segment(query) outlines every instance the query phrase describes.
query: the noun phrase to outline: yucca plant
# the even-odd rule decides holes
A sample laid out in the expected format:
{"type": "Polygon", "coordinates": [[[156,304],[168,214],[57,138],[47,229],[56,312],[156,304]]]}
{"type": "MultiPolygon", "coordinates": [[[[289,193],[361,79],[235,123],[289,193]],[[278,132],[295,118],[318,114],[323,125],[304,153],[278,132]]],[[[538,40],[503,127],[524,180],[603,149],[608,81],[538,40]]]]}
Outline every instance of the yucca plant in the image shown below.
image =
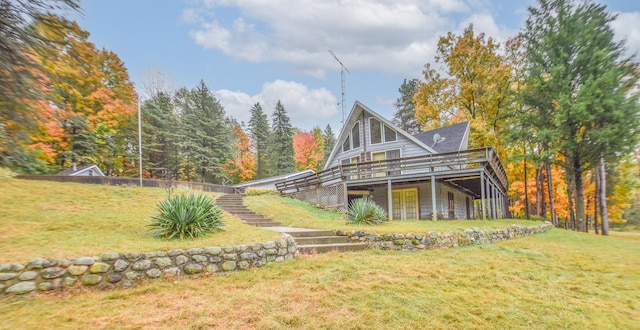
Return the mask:
{"type": "Polygon", "coordinates": [[[170,239],[177,238],[183,239],[188,238],[193,239],[204,235],[211,232],[222,230],[223,223],[222,220],[222,211],[217,205],[213,199],[203,194],[198,194],[190,193],[187,195],[183,194],[179,194],[171,196],[167,199],[159,202],[156,206],[157,214],[152,216],[150,227],[156,237],[162,237],[170,239]]]}
{"type": "Polygon", "coordinates": [[[363,225],[361,224],[375,225],[387,220],[387,215],[384,209],[371,200],[360,198],[352,201],[349,205],[346,215],[346,220],[347,224],[352,224],[363,225]]]}

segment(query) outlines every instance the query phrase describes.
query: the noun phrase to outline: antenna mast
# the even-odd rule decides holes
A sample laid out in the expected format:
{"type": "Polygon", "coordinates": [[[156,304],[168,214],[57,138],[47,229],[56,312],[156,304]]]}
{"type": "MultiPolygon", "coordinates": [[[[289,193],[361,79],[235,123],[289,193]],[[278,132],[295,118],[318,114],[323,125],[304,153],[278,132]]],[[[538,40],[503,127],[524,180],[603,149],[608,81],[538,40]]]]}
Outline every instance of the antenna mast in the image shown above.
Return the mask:
{"type": "Polygon", "coordinates": [[[332,50],[328,50],[328,51],[335,59],[340,65],[341,67],[341,93],[342,99],[341,103],[342,109],[342,121],[343,127],[345,123],[346,111],[346,104],[345,83],[345,71],[350,74],[350,72],[338,58],[332,50]]]}

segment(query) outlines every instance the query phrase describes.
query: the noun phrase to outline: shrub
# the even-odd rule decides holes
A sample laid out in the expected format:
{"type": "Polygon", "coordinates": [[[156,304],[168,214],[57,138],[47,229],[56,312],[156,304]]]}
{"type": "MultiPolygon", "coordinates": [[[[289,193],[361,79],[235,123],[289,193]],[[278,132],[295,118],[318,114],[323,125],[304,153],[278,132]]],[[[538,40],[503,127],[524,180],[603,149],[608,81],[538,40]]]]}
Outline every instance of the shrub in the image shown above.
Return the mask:
{"type": "Polygon", "coordinates": [[[156,206],[157,214],[152,216],[150,227],[155,231],[154,236],[167,238],[169,239],[178,238],[182,239],[189,238],[193,239],[204,235],[211,232],[222,230],[223,223],[222,218],[223,213],[212,198],[202,194],[189,193],[188,195],[182,194],[171,196],[167,199],[159,202],[156,206]]]}
{"type": "Polygon", "coordinates": [[[273,195],[280,195],[275,189],[261,188],[249,187],[245,189],[245,195],[248,196],[273,195]]]}
{"type": "Polygon", "coordinates": [[[375,225],[387,220],[387,214],[383,208],[372,201],[360,198],[352,201],[349,205],[346,215],[346,220],[347,224],[355,224],[360,225],[362,224],[375,225]]]}
{"type": "Polygon", "coordinates": [[[16,174],[8,168],[2,167],[0,167],[0,179],[8,179],[12,178],[16,176],[16,174]]]}

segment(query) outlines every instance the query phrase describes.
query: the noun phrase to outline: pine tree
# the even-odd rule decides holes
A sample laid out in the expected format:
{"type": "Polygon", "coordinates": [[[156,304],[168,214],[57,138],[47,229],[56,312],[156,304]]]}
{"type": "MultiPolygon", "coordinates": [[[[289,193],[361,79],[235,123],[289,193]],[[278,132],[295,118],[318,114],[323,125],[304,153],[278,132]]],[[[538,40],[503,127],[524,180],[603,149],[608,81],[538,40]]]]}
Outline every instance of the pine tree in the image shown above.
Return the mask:
{"type": "Polygon", "coordinates": [[[143,169],[148,177],[160,179],[176,179],[178,171],[178,138],[174,131],[178,118],[174,111],[174,107],[170,94],[161,92],[144,101],[141,107],[143,124],[142,131],[142,143],[143,169]]]}
{"type": "Polygon", "coordinates": [[[181,153],[193,166],[200,182],[223,183],[223,164],[231,157],[232,133],[226,123],[225,112],[223,107],[213,95],[211,91],[201,79],[199,84],[188,93],[181,117],[182,136],[181,153]]]}
{"type": "Polygon", "coordinates": [[[409,80],[405,79],[398,90],[400,96],[394,104],[397,110],[394,114],[393,123],[395,124],[410,134],[415,134],[422,131],[422,125],[418,124],[415,114],[415,105],[413,101],[413,97],[418,90],[421,82],[417,79],[413,79],[409,80]]]}
{"type": "Polygon", "coordinates": [[[267,117],[259,103],[256,103],[251,109],[251,117],[249,123],[249,133],[251,138],[252,144],[256,159],[256,178],[258,179],[268,177],[269,170],[267,153],[268,151],[270,131],[269,125],[267,117]]]}
{"type": "Polygon", "coordinates": [[[269,148],[270,163],[272,168],[272,175],[278,175],[285,174],[293,172],[295,168],[293,142],[293,129],[290,123],[290,120],[283,105],[279,100],[276,105],[274,113],[272,115],[272,127],[271,142],[269,148]]]}
{"type": "Polygon", "coordinates": [[[326,163],[331,153],[332,152],[336,142],[336,138],[329,124],[328,123],[323,133],[324,140],[325,144],[323,162],[324,166],[326,166],[326,163]]]}
{"type": "MultiPolygon", "coordinates": [[[[547,150],[556,150],[564,159],[569,195],[575,197],[575,229],[583,231],[587,230],[585,211],[585,196],[583,186],[583,175],[588,169],[600,166],[601,159],[615,163],[619,157],[630,153],[638,139],[638,94],[634,87],[638,82],[638,64],[622,57],[623,44],[615,42],[610,23],[615,17],[607,13],[605,6],[588,2],[575,3],[569,0],[538,0],[539,8],[531,8],[525,31],[529,76],[527,80],[528,103],[536,105],[537,109],[546,111],[535,128],[546,127],[549,131],[539,130],[535,136],[545,136],[550,143],[547,150]]],[[[540,114],[529,114],[534,118],[540,114]]]]}

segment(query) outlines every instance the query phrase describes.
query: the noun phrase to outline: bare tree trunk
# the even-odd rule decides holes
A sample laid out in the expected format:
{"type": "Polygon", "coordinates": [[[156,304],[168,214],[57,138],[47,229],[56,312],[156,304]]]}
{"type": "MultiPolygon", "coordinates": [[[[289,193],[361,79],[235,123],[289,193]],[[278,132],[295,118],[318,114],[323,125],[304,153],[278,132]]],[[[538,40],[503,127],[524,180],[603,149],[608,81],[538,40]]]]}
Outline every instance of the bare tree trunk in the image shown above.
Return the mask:
{"type": "MultiPolygon", "coordinates": [[[[527,172],[527,166],[526,157],[525,155],[524,162],[524,182],[525,202],[525,216],[528,221],[530,219],[529,206],[528,193],[527,172]]],[[[526,156],[526,145],[524,149],[524,153],[526,156]]]]}
{"type": "Polygon", "coordinates": [[[539,168],[536,168],[535,178],[536,188],[536,216],[540,217],[541,215],[541,202],[542,198],[541,197],[540,180],[540,172],[539,168]]]}
{"type": "Polygon", "coordinates": [[[598,201],[600,194],[601,185],[599,181],[600,181],[599,170],[600,169],[596,168],[595,175],[595,182],[596,188],[595,186],[594,203],[593,221],[594,229],[597,236],[599,234],[598,223],[598,211],[599,203],[598,201]]]}
{"type": "Polygon", "coordinates": [[[605,160],[601,156],[600,163],[600,181],[601,185],[600,194],[600,203],[602,223],[602,235],[609,235],[609,228],[606,197],[606,171],[605,160]]]}
{"type": "Polygon", "coordinates": [[[546,219],[547,219],[546,203],[545,188],[545,184],[546,180],[543,168],[541,167],[539,172],[540,176],[540,181],[539,185],[540,185],[541,206],[541,216],[546,219]]]}
{"type": "MultiPolygon", "coordinates": [[[[568,201],[569,213],[570,227],[572,230],[576,230],[575,213],[574,214],[573,202],[574,180],[573,181],[572,171],[569,166],[569,162],[567,161],[566,173],[567,189],[568,201]]],[[[565,223],[565,228],[567,227],[565,223]]]]}
{"type": "Polygon", "coordinates": [[[582,167],[578,160],[574,160],[573,169],[575,188],[576,228],[577,226],[576,230],[580,231],[587,232],[587,226],[585,214],[585,203],[583,182],[582,171],[580,170],[582,167]]]}
{"type": "Polygon", "coordinates": [[[549,200],[549,205],[552,223],[557,227],[558,225],[558,220],[555,211],[554,207],[553,186],[551,172],[549,161],[547,160],[545,163],[545,168],[547,175],[547,185],[549,200]]]}

